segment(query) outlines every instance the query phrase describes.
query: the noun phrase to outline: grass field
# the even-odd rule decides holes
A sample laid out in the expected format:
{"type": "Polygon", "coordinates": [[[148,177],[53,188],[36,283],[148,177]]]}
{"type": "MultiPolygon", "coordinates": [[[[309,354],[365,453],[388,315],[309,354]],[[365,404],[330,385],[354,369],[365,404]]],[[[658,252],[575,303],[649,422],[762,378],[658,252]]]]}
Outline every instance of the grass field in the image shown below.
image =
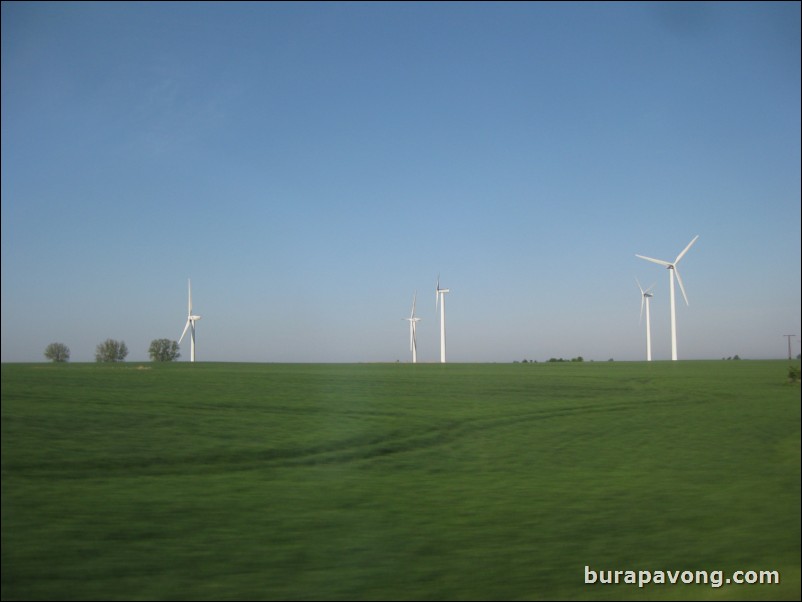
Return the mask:
{"type": "Polygon", "coordinates": [[[691,362],[475,365],[49,364],[2,366],[2,599],[195,599],[200,600],[297,599],[613,599],[800,599],[800,388],[786,382],[788,362],[691,362]],[[634,585],[586,585],[584,566],[597,570],[632,570],[779,571],[781,585],[634,585]]]}

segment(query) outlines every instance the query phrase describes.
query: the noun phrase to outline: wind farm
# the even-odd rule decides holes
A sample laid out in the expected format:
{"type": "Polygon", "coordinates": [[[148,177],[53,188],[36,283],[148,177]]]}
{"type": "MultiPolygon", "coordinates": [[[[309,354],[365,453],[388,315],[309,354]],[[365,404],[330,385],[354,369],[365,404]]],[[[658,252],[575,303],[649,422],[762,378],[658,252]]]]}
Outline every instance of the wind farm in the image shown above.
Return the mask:
{"type": "MultiPolygon", "coordinates": [[[[800,425],[799,384],[782,379],[785,361],[652,361],[650,305],[655,293],[636,278],[646,330],[646,362],[476,363],[445,362],[445,289],[438,275],[435,286],[441,361],[419,364],[417,291],[406,320],[412,368],[399,363],[244,363],[195,361],[196,321],[190,279],[187,283],[187,320],[180,340],[190,336],[192,368],[180,363],[131,364],[129,369],[103,364],[2,364],[4,505],[15,509],[3,563],[3,598],[54,599],[68,589],[76,598],[218,599],[221,587],[233,598],[508,599],[605,599],[611,566],[635,567],[634,573],[688,575],[673,586],[651,585],[648,594],[669,599],[687,595],[745,599],[796,599],[800,591],[798,485],[800,425]],[[693,545],[698,570],[685,568],[687,546],[693,545]],[[38,529],[41,515],[50,517],[48,530],[38,529]],[[634,549],[652,565],[631,560],[634,549]]],[[[671,262],[652,261],[670,269],[686,295],[676,267],[697,237],[671,262]]],[[[637,586],[616,590],[618,599],[643,599],[644,590],[637,586]]]]}
{"type": "MultiPolygon", "coordinates": [[[[3,598],[57,599],[67,589],[77,598],[218,599],[221,591],[234,598],[419,599],[605,599],[610,566],[633,567],[632,549],[649,560],[632,571],[689,576],[674,587],[649,590],[649,595],[669,598],[723,593],[724,599],[799,598],[799,535],[800,413],[798,381],[783,378],[786,361],[677,361],[674,277],[687,304],[687,292],[677,267],[698,239],[696,235],[672,261],[635,256],[669,270],[671,362],[653,362],[651,305],[655,289],[635,278],[641,301],[639,323],[645,322],[646,361],[501,364],[446,361],[446,289],[438,273],[435,287],[438,361],[419,362],[417,290],[406,318],[412,368],[399,363],[274,363],[196,362],[196,322],[191,280],[187,280],[187,318],[178,343],[189,337],[191,370],[180,363],[129,364],[131,369],[82,363],[70,365],[2,364],[4,503],[15,509],[3,563],[3,598]],[[687,547],[693,545],[698,570],[685,569],[687,547]],[[50,517],[48,530],[38,529],[41,515],[50,517]]],[[[618,599],[643,599],[642,588],[617,589],[618,599]]]]}
{"type": "Polygon", "coordinates": [[[671,335],[671,358],[674,362],[678,359],[677,346],[676,312],[675,299],[675,289],[674,280],[675,277],[686,305],[689,305],[687,294],[678,270],[677,265],[684,256],[699,238],[697,234],[677,256],[673,262],[656,259],[636,254],[637,257],[656,264],[663,266],[668,270],[669,278],[669,291],[670,313],[671,335]]]}
{"type": "Polygon", "coordinates": [[[802,478],[799,333],[802,327],[801,3],[115,3],[2,2],[2,154],[0,353],[2,516],[2,600],[802,600],[802,478]]]}

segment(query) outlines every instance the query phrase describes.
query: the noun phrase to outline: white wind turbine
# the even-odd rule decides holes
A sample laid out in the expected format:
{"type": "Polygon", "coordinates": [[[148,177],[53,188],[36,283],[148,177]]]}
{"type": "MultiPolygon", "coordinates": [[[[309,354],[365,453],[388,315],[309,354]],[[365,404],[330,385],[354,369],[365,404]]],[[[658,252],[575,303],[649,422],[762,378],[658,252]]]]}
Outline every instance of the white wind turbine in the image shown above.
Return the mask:
{"type": "Polygon", "coordinates": [[[644,305],[646,309],[646,330],[647,352],[647,361],[652,361],[650,325],[650,300],[654,295],[652,291],[654,285],[644,290],[636,277],[636,282],[641,294],[641,302],[640,319],[642,321],[644,305]]]}
{"type": "Polygon", "coordinates": [[[687,306],[689,304],[682,280],[676,266],[683,257],[700,236],[696,235],[676,258],[673,262],[655,259],[636,254],[636,257],[664,266],[669,270],[670,289],[671,330],[672,352],[672,360],[677,361],[676,326],[674,279],[675,275],[684,299],[687,306]]]}
{"type": "Polygon", "coordinates": [[[195,322],[202,317],[198,315],[193,315],[192,310],[191,285],[191,280],[188,279],[188,289],[189,293],[188,308],[188,318],[184,329],[178,343],[180,344],[186,334],[188,329],[190,330],[190,340],[191,344],[190,359],[191,362],[195,362],[195,322]]]}
{"type": "Polygon", "coordinates": [[[446,363],[446,346],[445,323],[445,294],[450,292],[449,289],[444,289],[440,288],[440,278],[438,273],[436,289],[436,311],[439,302],[440,308],[440,363],[446,363]]]}
{"type": "Polygon", "coordinates": [[[405,318],[403,319],[409,321],[410,327],[410,349],[412,353],[412,363],[417,363],[417,354],[416,331],[416,323],[422,319],[415,317],[416,293],[414,294],[413,301],[412,310],[409,318],[405,318]]]}

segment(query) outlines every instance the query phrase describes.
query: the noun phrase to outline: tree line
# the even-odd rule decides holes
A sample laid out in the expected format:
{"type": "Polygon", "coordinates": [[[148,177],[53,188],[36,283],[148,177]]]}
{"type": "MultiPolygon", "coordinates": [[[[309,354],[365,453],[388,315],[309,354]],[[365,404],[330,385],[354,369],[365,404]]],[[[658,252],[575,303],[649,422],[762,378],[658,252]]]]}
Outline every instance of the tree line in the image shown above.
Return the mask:
{"type": "MultiPolygon", "coordinates": [[[[95,361],[101,363],[120,362],[124,361],[128,354],[128,349],[124,341],[119,341],[112,339],[108,339],[97,345],[95,355],[95,361]]],[[[166,339],[156,339],[150,342],[149,353],[151,361],[160,362],[169,362],[180,358],[179,347],[177,341],[166,339]]],[[[43,355],[52,362],[68,362],[70,357],[70,349],[66,344],[58,342],[48,344],[43,355]]]]}

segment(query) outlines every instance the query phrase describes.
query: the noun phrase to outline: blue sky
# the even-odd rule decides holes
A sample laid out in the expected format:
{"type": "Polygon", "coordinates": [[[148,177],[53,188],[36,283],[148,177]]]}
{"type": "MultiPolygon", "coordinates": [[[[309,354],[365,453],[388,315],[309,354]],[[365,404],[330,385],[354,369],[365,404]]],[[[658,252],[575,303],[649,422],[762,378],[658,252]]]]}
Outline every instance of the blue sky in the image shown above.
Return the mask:
{"type": "Polygon", "coordinates": [[[670,359],[668,272],[634,254],[672,260],[697,233],[700,239],[679,265],[691,306],[677,301],[678,345],[680,359],[784,358],[788,333],[800,350],[800,3],[378,3],[2,3],[2,361],[44,361],[43,350],[53,340],[68,344],[74,361],[93,361],[95,346],[108,337],[126,341],[130,361],[145,361],[151,339],[180,337],[186,318],[187,278],[192,278],[198,361],[357,362],[409,360],[407,314],[418,290],[418,360],[437,361],[439,352],[434,290],[437,273],[451,292],[447,298],[448,360],[462,362],[565,358],[644,360],[645,332],[635,278],[656,286],[651,312],[654,359],[670,359]]]}

